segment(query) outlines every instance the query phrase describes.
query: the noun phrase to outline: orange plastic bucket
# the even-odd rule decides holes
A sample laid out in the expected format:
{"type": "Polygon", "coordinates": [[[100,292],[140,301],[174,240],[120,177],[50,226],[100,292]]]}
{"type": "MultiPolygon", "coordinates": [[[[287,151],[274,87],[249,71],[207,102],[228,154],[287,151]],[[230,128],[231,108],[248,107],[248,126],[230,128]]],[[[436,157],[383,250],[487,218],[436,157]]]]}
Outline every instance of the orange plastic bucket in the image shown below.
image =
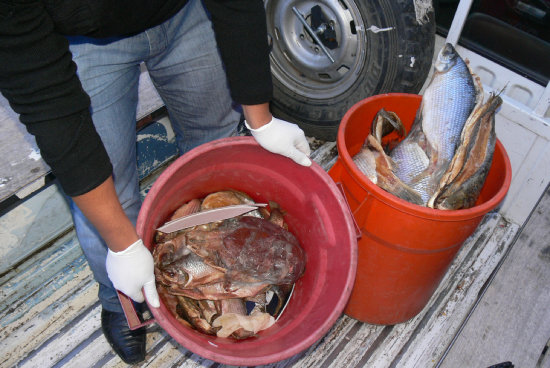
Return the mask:
{"type": "Polygon", "coordinates": [[[137,230],[148,248],[152,250],[155,229],[164,223],[179,206],[194,198],[201,198],[213,192],[231,188],[247,193],[257,202],[266,203],[270,200],[276,201],[285,212],[285,220],[291,232],[297,237],[306,254],[306,267],[304,275],[297,281],[292,295],[284,311],[274,326],[261,332],[255,337],[239,340],[206,335],[185,326],[174,317],[162,301],[159,309],[151,308],[156,322],[184,347],[201,356],[223,364],[252,366],[273,363],[290,357],[306,349],[325,335],[342,313],[349,297],[355,276],[357,259],[356,231],[345,199],[336,185],[322,168],[315,163],[310,167],[303,167],[280,155],[273,154],[260,147],[252,137],[233,137],[218,140],[199,146],[179,158],[162,173],[146,196],[137,221],[137,230]]]}
{"type": "Polygon", "coordinates": [[[386,94],[371,97],[356,103],[345,115],[340,125],[337,140],[339,158],[329,173],[333,180],[341,185],[362,235],[358,242],[358,262],[356,278],[350,299],[345,309],[347,315],[364,322],[387,325],[404,322],[418,314],[427,303],[463,243],[474,231],[486,213],[492,210],[504,199],[511,181],[511,166],[507,155],[501,143],[497,141],[492,165],[476,206],[469,209],[450,211],[436,210],[412,204],[396,197],[380,188],[361,173],[351,159],[359,151],[369,132],[372,120],[381,108],[396,112],[402,120],[408,131],[412,124],[421,101],[421,96],[408,94],[386,94]]]}

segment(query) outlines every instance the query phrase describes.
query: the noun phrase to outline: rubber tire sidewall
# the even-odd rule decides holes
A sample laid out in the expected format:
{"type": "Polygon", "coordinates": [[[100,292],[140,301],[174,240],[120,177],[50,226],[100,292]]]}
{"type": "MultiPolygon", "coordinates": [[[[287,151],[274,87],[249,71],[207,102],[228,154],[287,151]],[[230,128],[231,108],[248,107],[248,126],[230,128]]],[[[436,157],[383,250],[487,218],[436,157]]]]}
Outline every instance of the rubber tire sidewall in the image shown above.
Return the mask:
{"type": "Polygon", "coordinates": [[[381,29],[391,27],[396,31],[372,32],[366,30],[366,39],[367,43],[365,61],[354,83],[344,93],[329,99],[308,98],[290,90],[273,77],[274,91],[274,98],[271,105],[273,116],[296,123],[305,131],[306,135],[324,140],[335,141],[340,120],[343,116],[354,104],[363,99],[374,95],[393,92],[419,93],[431,68],[435,39],[435,30],[434,11],[430,11],[423,24],[417,22],[414,4],[414,0],[354,0],[367,28],[372,24],[381,29]]]}

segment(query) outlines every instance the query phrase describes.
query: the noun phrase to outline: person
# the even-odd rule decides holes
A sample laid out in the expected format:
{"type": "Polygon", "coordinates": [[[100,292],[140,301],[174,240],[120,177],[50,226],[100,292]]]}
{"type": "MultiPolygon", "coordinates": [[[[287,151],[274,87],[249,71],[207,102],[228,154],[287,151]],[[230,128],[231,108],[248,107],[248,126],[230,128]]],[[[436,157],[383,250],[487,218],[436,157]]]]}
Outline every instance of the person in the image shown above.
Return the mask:
{"type": "Polygon", "coordinates": [[[0,90],[29,132],[34,135],[42,156],[50,166],[64,192],[68,196],[78,239],[99,287],[98,296],[102,304],[102,329],[107,340],[121,359],[130,364],[142,361],[145,356],[145,333],[143,329],[133,331],[128,328],[115,289],[122,291],[139,304],[147,300],[152,308],[160,306],[154,278],[152,257],[134,229],[141,202],[140,201],[136,163],[136,113],[140,64],[144,63],[167,108],[181,154],[203,143],[235,134],[241,116],[234,104],[242,106],[246,125],[258,143],[269,151],[286,156],[304,166],[310,166],[309,147],[303,131],[296,125],[273,117],[269,110],[272,88],[263,0],[95,0],[0,0],[0,90]]]}

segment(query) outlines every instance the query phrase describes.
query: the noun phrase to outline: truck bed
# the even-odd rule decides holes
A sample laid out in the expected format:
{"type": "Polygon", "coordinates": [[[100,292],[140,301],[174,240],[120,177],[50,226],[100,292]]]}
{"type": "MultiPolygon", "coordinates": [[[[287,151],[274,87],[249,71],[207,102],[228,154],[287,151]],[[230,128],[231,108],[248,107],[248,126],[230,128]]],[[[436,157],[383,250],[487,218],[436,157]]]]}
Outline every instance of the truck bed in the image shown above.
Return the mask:
{"type": "MultiPolygon", "coordinates": [[[[439,365],[446,367],[470,366],[483,367],[467,350],[475,348],[492,359],[491,364],[515,358],[519,368],[541,359],[541,354],[550,334],[550,318],[547,306],[550,302],[547,286],[550,276],[547,234],[550,230],[548,212],[550,198],[546,192],[525,227],[510,223],[496,212],[489,213],[474,234],[465,242],[427,306],[415,317],[408,322],[392,326],[382,326],[363,323],[343,315],[326,335],[307,350],[289,359],[273,364],[268,367],[424,367],[439,365]],[[489,319],[498,327],[504,317],[508,319],[503,331],[513,335],[519,325],[524,327],[516,336],[531,337],[525,341],[517,341],[507,346],[511,358],[490,354],[492,341],[487,341],[487,328],[482,331],[480,325],[489,319]],[[503,305],[496,306],[486,299],[492,295],[504,297],[503,305]],[[482,333],[481,340],[473,340],[465,335],[475,336],[476,331],[482,333]],[[528,311],[537,313],[521,313],[522,307],[529,306],[528,311]],[[508,311],[509,307],[515,307],[517,312],[508,311]],[[496,274],[498,282],[491,282],[496,274]],[[497,310],[502,316],[493,315],[497,310]],[[523,355],[514,350],[525,351],[523,355]]],[[[100,319],[101,308],[97,299],[97,287],[80,249],[73,227],[54,226],[57,236],[23,260],[14,268],[9,269],[0,277],[0,324],[1,328],[0,365],[4,367],[108,367],[125,365],[111,350],[101,332],[100,319]]],[[[147,360],[138,366],[151,367],[218,367],[223,365],[201,358],[182,347],[154,323],[148,327],[147,360]]],[[[336,158],[334,142],[322,142],[311,157],[328,170],[336,158]]],[[[55,203],[63,200],[58,193],[44,191],[42,216],[50,216],[55,203]]],[[[146,193],[162,168],[142,179],[142,195],[146,193]]],[[[29,228],[45,222],[41,216],[26,224],[29,228]]],[[[542,355],[544,366],[548,367],[549,361],[542,355]]]]}

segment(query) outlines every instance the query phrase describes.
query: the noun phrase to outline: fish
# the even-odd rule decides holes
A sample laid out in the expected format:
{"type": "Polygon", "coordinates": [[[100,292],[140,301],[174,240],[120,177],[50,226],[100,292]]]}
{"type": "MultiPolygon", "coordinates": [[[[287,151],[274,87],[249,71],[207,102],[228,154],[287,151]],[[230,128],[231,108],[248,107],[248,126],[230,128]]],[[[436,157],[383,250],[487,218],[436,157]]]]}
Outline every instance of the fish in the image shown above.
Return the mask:
{"type": "Polygon", "coordinates": [[[206,196],[202,201],[201,207],[201,211],[232,205],[245,204],[253,204],[255,203],[250,196],[240,191],[234,190],[225,190],[212,193],[206,196]]]}
{"type": "MultiPolygon", "coordinates": [[[[294,283],[305,272],[305,254],[295,236],[289,232],[284,217],[285,213],[275,201],[269,201],[269,211],[265,208],[232,218],[183,230],[176,234],[161,234],[156,237],[157,242],[153,251],[157,289],[171,312],[186,325],[206,334],[242,339],[254,336],[258,331],[270,327],[275,321],[273,314],[280,314],[294,283]],[[266,295],[268,291],[277,295],[275,313],[267,313],[268,299],[266,295]],[[245,302],[255,304],[248,315],[245,302]]],[[[170,219],[201,211],[236,204],[254,204],[253,200],[245,193],[233,190],[224,190],[209,194],[202,200],[191,200],[176,210],[170,219]]]]}
{"type": "Polygon", "coordinates": [[[246,338],[255,335],[260,331],[271,327],[275,322],[275,318],[269,314],[264,312],[254,311],[249,315],[234,313],[226,313],[217,318],[212,324],[213,328],[220,328],[216,333],[218,337],[227,337],[231,336],[238,339],[246,338]]]}
{"type": "Polygon", "coordinates": [[[421,195],[423,203],[425,206],[438,187],[440,179],[450,163],[456,150],[464,125],[482,94],[478,93],[470,68],[449,42],[440,51],[434,64],[434,73],[423,95],[421,104],[408,136],[391,151],[390,156],[396,166],[394,172],[397,177],[421,195]]]}
{"type": "Polygon", "coordinates": [[[434,65],[434,74],[425,92],[410,131],[403,140],[384,149],[382,145],[382,138],[394,130],[399,136],[403,135],[402,125],[397,114],[381,109],[373,120],[371,131],[361,149],[353,158],[354,163],[364,175],[385,190],[411,203],[431,208],[449,210],[473,207],[479,195],[492,161],[496,140],[494,116],[502,101],[498,93],[492,95],[485,103],[482,82],[470,68],[467,62],[462,59],[451,44],[446,44],[439,53],[434,65]]]}
{"type": "MultiPolygon", "coordinates": [[[[221,314],[212,322],[212,327],[220,329],[215,333],[219,337],[231,337],[237,339],[243,339],[253,336],[259,332],[272,326],[275,322],[275,318],[268,313],[254,310],[248,315],[244,299],[227,299],[220,302],[221,308],[221,314]]],[[[260,294],[265,297],[265,293],[260,294]]]]}
{"type": "Polygon", "coordinates": [[[219,302],[221,313],[212,323],[212,327],[220,328],[216,333],[218,337],[232,337],[236,339],[244,339],[253,336],[257,331],[247,329],[243,324],[239,323],[240,319],[241,318],[236,316],[248,317],[247,311],[244,299],[239,298],[237,299],[225,299],[219,302]]]}
{"type": "Polygon", "coordinates": [[[172,221],[191,214],[195,213],[199,211],[201,206],[201,202],[200,200],[195,198],[186,203],[178,208],[172,215],[168,221],[172,221]]]}
{"type": "Polygon", "coordinates": [[[187,321],[189,323],[196,329],[201,332],[206,334],[213,335],[220,329],[213,326],[208,322],[207,318],[203,313],[202,309],[198,301],[192,299],[184,296],[177,296],[178,302],[176,309],[177,314],[187,321]]]}
{"type": "MultiPolygon", "coordinates": [[[[200,207],[200,211],[210,210],[227,206],[246,204],[251,205],[255,204],[254,200],[244,192],[239,191],[232,189],[212,193],[206,196],[202,201],[200,207]]],[[[223,223],[223,220],[209,223],[198,226],[197,229],[208,231],[215,229],[223,223]]],[[[263,218],[262,211],[256,209],[245,214],[245,216],[249,216],[263,218]]],[[[264,213],[264,215],[270,215],[264,213]]]]}
{"type": "Polygon", "coordinates": [[[360,170],[376,184],[383,189],[402,199],[415,204],[422,205],[423,201],[420,195],[412,188],[406,184],[394,174],[396,164],[385,152],[380,142],[376,137],[369,135],[364,146],[357,155],[354,156],[353,160],[360,170]]]}
{"type": "Polygon", "coordinates": [[[434,208],[446,210],[460,209],[473,207],[481,191],[491,165],[496,143],[495,120],[495,111],[502,105],[502,99],[498,93],[493,93],[485,103],[474,111],[465,125],[459,147],[447,171],[441,180],[439,188],[429,201],[428,206],[434,208]]]}
{"type": "MultiPolygon", "coordinates": [[[[396,113],[391,111],[387,111],[383,108],[378,111],[375,117],[371,126],[371,133],[375,138],[378,142],[382,143],[382,138],[393,132],[397,132],[397,139],[402,138],[406,136],[406,130],[399,117],[396,113]]],[[[393,138],[387,145],[383,150],[389,152],[395,147],[397,140],[393,138]]]]}
{"type": "Polygon", "coordinates": [[[192,288],[180,288],[174,287],[168,288],[168,291],[174,295],[179,295],[188,297],[197,300],[220,300],[236,298],[248,298],[266,290],[270,285],[266,282],[235,282],[227,281],[200,285],[192,288]]]}
{"type": "Polygon", "coordinates": [[[269,205],[270,211],[269,215],[267,216],[267,220],[272,223],[288,231],[288,227],[284,219],[285,211],[284,211],[280,208],[279,204],[273,201],[269,201],[269,205]]]}
{"type": "Polygon", "coordinates": [[[186,234],[186,242],[188,248],[202,258],[204,262],[212,266],[226,269],[226,278],[234,281],[249,282],[266,282],[273,284],[293,283],[303,274],[305,267],[305,254],[299,244],[298,240],[289,231],[266,220],[254,217],[243,216],[235,221],[225,221],[223,225],[214,230],[208,231],[196,229],[186,234]]]}
{"type": "Polygon", "coordinates": [[[169,297],[177,300],[177,304],[171,306],[174,310],[177,319],[203,333],[220,337],[231,337],[235,339],[244,339],[253,336],[259,332],[272,326],[275,322],[275,318],[266,312],[254,311],[248,316],[244,300],[236,298],[226,299],[220,301],[202,300],[196,300],[192,298],[184,296],[170,296],[169,297]]]}
{"type": "MultiPolygon", "coordinates": [[[[197,212],[200,210],[201,202],[199,199],[192,199],[181,206],[175,211],[169,219],[169,222],[180,218],[197,212]]],[[[182,230],[170,233],[164,233],[157,230],[155,233],[155,243],[161,243],[173,239],[179,236],[183,233],[187,231],[187,228],[182,230]]]]}
{"type": "Polygon", "coordinates": [[[181,289],[187,289],[209,284],[221,282],[225,280],[226,274],[224,269],[211,266],[203,262],[201,258],[191,251],[190,253],[174,262],[164,266],[156,268],[155,276],[157,281],[167,287],[169,291],[174,292],[181,289]]]}

